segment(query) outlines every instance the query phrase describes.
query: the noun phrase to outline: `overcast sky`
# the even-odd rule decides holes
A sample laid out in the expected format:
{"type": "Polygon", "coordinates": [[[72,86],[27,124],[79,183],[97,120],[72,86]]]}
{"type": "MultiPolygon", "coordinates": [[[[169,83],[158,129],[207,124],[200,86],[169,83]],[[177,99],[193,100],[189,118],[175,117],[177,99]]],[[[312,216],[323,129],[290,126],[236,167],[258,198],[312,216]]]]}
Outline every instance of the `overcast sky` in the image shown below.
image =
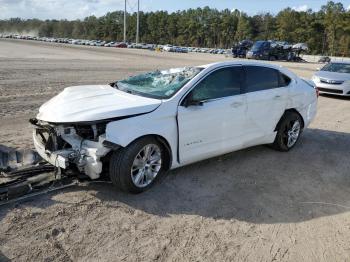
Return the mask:
{"type": "MultiPolygon", "coordinates": [[[[4,19],[14,17],[48,19],[70,19],[82,18],[91,15],[101,16],[110,11],[120,10],[124,10],[124,0],[0,0],[0,19],[4,19]]],[[[149,11],[166,10],[171,12],[177,10],[208,6],[220,9],[239,9],[251,15],[262,12],[268,12],[275,13],[288,6],[300,11],[304,11],[310,8],[317,10],[328,1],[324,0],[262,0],[247,0],[243,1],[233,0],[179,0],[175,1],[155,0],[140,0],[140,9],[144,11],[149,11]]],[[[127,6],[128,12],[133,12],[137,10],[137,0],[127,0],[127,6]]],[[[341,1],[334,1],[343,3],[345,8],[350,8],[350,0],[345,0],[341,1]]]]}

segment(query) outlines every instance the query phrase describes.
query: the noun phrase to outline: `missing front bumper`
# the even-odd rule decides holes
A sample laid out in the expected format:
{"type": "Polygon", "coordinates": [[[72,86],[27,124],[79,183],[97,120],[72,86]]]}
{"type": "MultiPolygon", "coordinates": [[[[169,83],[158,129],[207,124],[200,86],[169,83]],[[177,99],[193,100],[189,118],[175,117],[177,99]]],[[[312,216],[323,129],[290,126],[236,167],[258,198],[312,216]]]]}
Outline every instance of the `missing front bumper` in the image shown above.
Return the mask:
{"type": "Polygon", "coordinates": [[[44,145],[39,140],[37,135],[36,130],[34,130],[33,135],[33,140],[35,148],[39,155],[45,160],[49,163],[57,167],[59,167],[65,169],[69,166],[69,162],[68,158],[69,154],[74,153],[73,149],[69,150],[61,150],[52,152],[48,150],[46,150],[44,145]]]}
{"type": "Polygon", "coordinates": [[[80,171],[84,173],[92,179],[96,179],[99,178],[102,171],[102,165],[101,158],[105,156],[111,149],[104,146],[103,143],[105,139],[104,135],[101,135],[97,141],[84,140],[73,132],[68,134],[58,131],[59,134],[49,134],[54,137],[55,144],[59,138],[60,140],[65,141],[65,148],[57,150],[57,143],[49,148],[43,139],[39,129],[34,129],[33,136],[34,145],[39,155],[50,164],[61,168],[66,169],[71,165],[75,165],[80,171]]]}

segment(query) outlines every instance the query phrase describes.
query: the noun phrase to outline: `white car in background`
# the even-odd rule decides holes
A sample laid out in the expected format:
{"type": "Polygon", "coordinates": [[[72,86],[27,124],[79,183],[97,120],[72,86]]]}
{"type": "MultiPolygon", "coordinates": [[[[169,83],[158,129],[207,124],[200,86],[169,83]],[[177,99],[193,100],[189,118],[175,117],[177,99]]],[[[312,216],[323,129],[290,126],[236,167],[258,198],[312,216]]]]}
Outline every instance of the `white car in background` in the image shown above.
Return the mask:
{"type": "Polygon", "coordinates": [[[92,179],[99,178],[103,167],[109,170],[111,181],[122,190],[134,193],[139,193],[149,188],[168,170],[251,146],[267,144],[280,151],[287,151],[295,146],[304,128],[308,126],[315,116],[317,105],[316,91],[312,86],[285,68],[256,62],[234,61],[199,66],[156,71],[127,78],[109,85],[97,85],[69,87],[40,107],[37,117],[30,122],[35,126],[33,136],[36,150],[45,160],[60,168],[76,167],[92,179]]]}
{"type": "Polygon", "coordinates": [[[172,52],[174,48],[172,45],[165,45],[164,47],[163,45],[163,50],[168,52],[172,52]]]}
{"type": "Polygon", "coordinates": [[[327,64],[313,75],[312,80],[318,89],[320,93],[333,94],[335,95],[350,96],[350,62],[331,62],[327,64]]]}

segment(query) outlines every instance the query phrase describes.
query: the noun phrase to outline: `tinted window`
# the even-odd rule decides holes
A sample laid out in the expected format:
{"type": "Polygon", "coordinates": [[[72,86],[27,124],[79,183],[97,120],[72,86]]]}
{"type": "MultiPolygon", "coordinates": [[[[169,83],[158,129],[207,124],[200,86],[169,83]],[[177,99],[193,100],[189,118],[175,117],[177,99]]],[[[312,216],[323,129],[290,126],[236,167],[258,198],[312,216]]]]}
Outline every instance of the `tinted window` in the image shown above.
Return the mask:
{"type": "Polygon", "coordinates": [[[246,66],[246,92],[252,92],[266,90],[276,88],[279,86],[279,75],[277,70],[270,68],[258,66],[246,66]]]}
{"type": "Polygon", "coordinates": [[[252,47],[252,51],[256,52],[258,51],[262,51],[264,49],[268,49],[270,47],[270,43],[265,41],[257,41],[257,43],[256,41],[252,47]]]}
{"type": "Polygon", "coordinates": [[[281,73],[279,73],[279,87],[284,87],[289,85],[291,81],[291,79],[287,76],[281,73]]]}
{"type": "Polygon", "coordinates": [[[230,68],[225,68],[215,71],[209,75],[196,86],[192,92],[193,100],[199,101],[218,98],[236,95],[240,94],[241,88],[241,81],[242,71],[241,67],[228,67],[230,68]]]}

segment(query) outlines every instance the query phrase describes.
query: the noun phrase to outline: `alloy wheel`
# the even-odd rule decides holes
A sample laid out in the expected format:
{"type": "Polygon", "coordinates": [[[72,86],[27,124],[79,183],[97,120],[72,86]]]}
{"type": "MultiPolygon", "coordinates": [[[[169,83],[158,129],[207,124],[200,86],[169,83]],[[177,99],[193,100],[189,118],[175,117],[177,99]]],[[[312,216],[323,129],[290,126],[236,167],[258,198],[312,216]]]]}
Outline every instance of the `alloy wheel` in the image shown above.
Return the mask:
{"type": "Polygon", "coordinates": [[[285,142],[288,148],[289,148],[293,147],[295,143],[296,143],[299,137],[301,129],[301,125],[298,119],[294,121],[292,121],[286,126],[285,137],[285,142]]]}
{"type": "Polygon", "coordinates": [[[159,172],[161,168],[162,163],[161,150],[159,146],[155,144],[148,144],[141,149],[134,159],[131,169],[131,177],[134,185],[140,188],[148,186],[155,179],[159,172]]]}

